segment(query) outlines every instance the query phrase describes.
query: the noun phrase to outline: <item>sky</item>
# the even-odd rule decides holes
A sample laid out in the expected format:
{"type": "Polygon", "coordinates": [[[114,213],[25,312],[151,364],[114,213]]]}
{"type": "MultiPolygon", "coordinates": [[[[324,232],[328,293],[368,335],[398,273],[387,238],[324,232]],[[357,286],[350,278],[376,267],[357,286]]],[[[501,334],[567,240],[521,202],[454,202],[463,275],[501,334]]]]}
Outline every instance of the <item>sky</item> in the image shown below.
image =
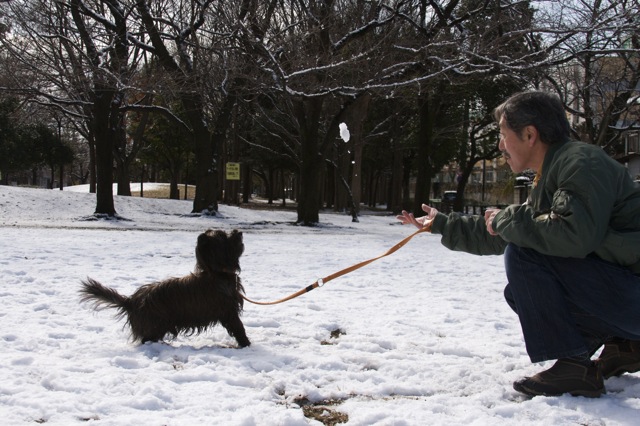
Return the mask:
{"type": "Polygon", "coordinates": [[[95,219],[95,197],[84,186],[55,190],[0,186],[0,354],[0,419],[7,425],[281,425],[320,425],[339,420],[348,425],[640,425],[640,374],[628,374],[606,380],[607,394],[598,399],[568,396],[527,398],[512,389],[513,381],[549,367],[553,362],[532,364],[526,354],[518,320],[502,298],[505,281],[502,256],[479,257],[444,249],[437,235],[421,233],[398,251],[290,301],[269,307],[246,303],[242,319],[252,346],[241,349],[220,325],[196,336],[181,336],[166,342],[135,344],[113,310],[94,311],[79,300],[80,281],[89,276],[128,296],[144,284],[191,273],[195,265],[194,250],[197,236],[207,229],[242,230],[245,244],[241,274],[247,297],[259,301],[277,300],[339,270],[381,254],[415,231],[388,214],[363,214],[355,224],[349,215],[321,211],[319,227],[296,226],[296,213],[221,205],[218,216],[191,215],[192,202],[114,196],[119,220],[95,219]]]}

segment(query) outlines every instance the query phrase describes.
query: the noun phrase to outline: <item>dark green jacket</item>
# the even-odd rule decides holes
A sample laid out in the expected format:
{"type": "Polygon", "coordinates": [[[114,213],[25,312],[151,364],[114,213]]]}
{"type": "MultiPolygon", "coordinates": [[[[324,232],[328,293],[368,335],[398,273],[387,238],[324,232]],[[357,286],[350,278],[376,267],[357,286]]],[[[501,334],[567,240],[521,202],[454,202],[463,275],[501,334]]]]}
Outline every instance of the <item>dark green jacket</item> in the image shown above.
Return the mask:
{"type": "Polygon", "coordinates": [[[541,177],[525,204],[509,206],[496,215],[492,223],[493,229],[501,235],[495,238],[487,232],[483,216],[465,216],[454,213],[448,215],[438,214],[433,223],[432,232],[442,234],[442,243],[448,248],[476,254],[501,254],[508,242],[546,254],[563,257],[583,258],[593,253],[605,260],[628,267],[636,273],[640,273],[640,188],[630,178],[627,169],[604,153],[600,147],[574,141],[550,145],[543,163],[541,177]]]}

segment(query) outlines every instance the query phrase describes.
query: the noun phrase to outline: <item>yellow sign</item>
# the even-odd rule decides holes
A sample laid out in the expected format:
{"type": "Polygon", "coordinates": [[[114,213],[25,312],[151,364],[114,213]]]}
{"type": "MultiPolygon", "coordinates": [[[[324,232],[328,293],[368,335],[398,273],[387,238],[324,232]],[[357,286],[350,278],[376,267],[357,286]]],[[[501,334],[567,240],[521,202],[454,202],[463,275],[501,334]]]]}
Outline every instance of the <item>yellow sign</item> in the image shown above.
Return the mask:
{"type": "Polygon", "coordinates": [[[226,164],[226,179],[229,180],[240,180],[240,163],[235,163],[229,162],[227,163],[226,164]]]}

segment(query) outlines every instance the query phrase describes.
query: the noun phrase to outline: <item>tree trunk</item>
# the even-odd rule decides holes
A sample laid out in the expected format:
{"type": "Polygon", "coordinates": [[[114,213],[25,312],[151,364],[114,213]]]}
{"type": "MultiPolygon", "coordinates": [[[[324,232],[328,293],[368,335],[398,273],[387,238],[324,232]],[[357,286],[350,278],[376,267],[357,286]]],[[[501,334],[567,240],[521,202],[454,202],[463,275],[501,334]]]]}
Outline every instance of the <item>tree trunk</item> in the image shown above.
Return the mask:
{"type": "Polygon", "coordinates": [[[464,191],[477,160],[477,147],[475,141],[471,139],[470,128],[470,114],[471,108],[469,100],[465,99],[464,104],[463,119],[461,132],[462,134],[461,138],[463,142],[460,146],[458,157],[458,163],[462,169],[459,181],[457,185],[457,195],[453,205],[453,210],[459,212],[463,211],[464,207],[464,191]]]}
{"type": "Polygon", "coordinates": [[[245,163],[244,167],[241,168],[243,183],[243,188],[242,201],[244,204],[248,204],[250,200],[250,196],[253,190],[252,185],[252,168],[250,163],[245,163]]]}
{"type": "MultiPolygon", "coordinates": [[[[131,196],[131,189],[130,185],[131,179],[131,174],[130,169],[144,143],[144,136],[145,130],[149,121],[149,111],[144,111],[140,116],[135,130],[131,136],[131,144],[128,146],[127,134],[126,130],[127,124],[126,120],[127,116],[123,114],[122,120],[119,124],[117,141],[117,146],[114,152],[117,166],[117,194],[124,196],[131,196]]],[[[152,105],[153,95],[144,97],[141,105],[152,105]]]]}
{"type": "Polygon", "coordinates": [[[113,197],[113,159],[114,141],[116,137],[116,131],[118,123],[118,104],[114,102],[115,92],[112,90],[98,85],[95,89],[94,114],[93,119],[96,150],[96,194],[97,202],[95,214],[111,216],[115,216],[116,214],[113,197]]]}
{"type": "Polygon", "coordinates": [[[306,226],[312,226],[319,223],[319,212],[321,204],[320,182],[321,168],[323,161],[319,148],[318,132],[319,128],[319,119],[323,104],[323,98],[312,98],[297,102],[296,113],[300,127],[301,144],[300,185],[297,212],[297,223],[306,226]]]}
{"type": "Polygon", "coordinates": [[[62,190],[64,189],[64,165],[62,164],[60,164],[59,169],[59,189],[62,190]]]}
{"type": "Polygon", "coordinates": [[[205,128],[194,132],[195,144],[195,148],[194,152],[196,160],[196,188],[192,212],[197,213],[215,213],[218,209],[217,199],[218,191],[218,180],[214,144],[205,128]]]}
{"type": "Polygon", "coordinates": [[[118,165],[116,169],[117,191],[117,195],[126,196],[131,196],[131,190],[130,183],[131,181],[129,173],[129,169],[128,165],[126,161],[122,162],[118,162],[118,165]]]}
{"type": "Polygon", "coordinates": [[[327,207],[333,207],[334,211],[340,212],[344,211],[348,204],[348,194],[349,190],[346,177],[350,174],[352,157],[351,149],[352,141],[346,143],[339,141],[334,154],[336,160],[332,167],[327,172],[329,179],[329,187],[327,192],[331,192],[331,196],[325,197],[330,200],[333,205],[327,204],[327,207]]]}
{"type": "Polygon", "coordinates": [[[127,153],[127,139],[124,127],[124,113],[123,115],[123,121],[119,121],[117,129],[115,133],[116,137],[114,141],[115,146],[114,153],[114,157],[116,161],[116,167],[117,195],[126,196],[131,196],[130,182],[131,182],[129,170],[130,163],[135,155],[133,152],[130,156],[127,153]]]}
{"type": "Polygon", "coordinates": [[[416,159],[418,166],[417,171],[416,186],[412,209],[414,213],[418,213],[422,211],[421,206],[424,203],[429,203],[432,171],[431,152],[433,139],[434,123],[438,106],[436,101],[431,93],[427,94],[419,98],[419,113],[418,150],[416,159]]]}
{"type": "Polygon", "coordinates": [[[94,135],[90,131],[90,136],[88,141],[89,153],[89,193],[97,193],[97,163],[96,156],[95,139],[94,135]]]}
{"type": "Polygon", "coordinates": [[[403,208],[403,184],[403,152],[402,148],[399,148],[397,142],[391,139],[392,159],[392,165],[391,178],[388,183],[387,206],[387,210],[388,210],[394,213],[399,213],[403,208]]]}
{"type": "Polygon", "coordinates": [[[338,211],[340,207],[339,203],[338,194],[338,190],[341,186],[338,185],[337,171],[335,167],[330,167],[327,171],[327,185],[325,195],[326,208],[331,209],[338,211]]]}
{"type": "Polygon", "coordinates": [[[275,195],[275,170],[273,166],[269,166],[267,171],[264,176],[265,188],[267,199],[267,204],[271,205],[273,203],[275,195]]]}
{"type": "Polygon", "coordinates": [[[402,209],[407,210],[411,210],[410,189],[411,167],[413,159],[413,155],[406,155],[402,157],[403,168],[402,166],[402,209]]]}
{"type": "Polygon", "coordinates": [[[359,207],[361,202],[362,186],[362,168],[364,143],[363,124],[368,114],[371,97],[369,93],[364,93],[351,105],[349,115],[351,123],[350,137],[353,142],[353,163],[351,179],[352,207],[356,210],[351,214],[355,217],[359,212],[359,207]]]}
{"type": "Polygon", "coordinates": [[[218,169],[219,149],[225,139],[235,101],[234,96],[228,95],[219,110],[215,126],[211,134],[205,124],[203,101],[201,97],[197,96],[193,103],[189,105],[184,104],[186,111],[193,107],[193,111],[190,115],[190,122],[194,129],[196,164],[196,195],[194,199],[193,212],[201,212],[214,213],[218,211],[218,197],[220,190],[220,185],[218,177],[218,169]]]}
{"type": "Polygon", "coordinates": [[[175,165],[180,163],[175,161],[171,166],[172,170],[170,178],[170,191],[169,198],[172,199],[179,200],[180,198],[178,178],[180,174],[179,166],[175,165]]]}

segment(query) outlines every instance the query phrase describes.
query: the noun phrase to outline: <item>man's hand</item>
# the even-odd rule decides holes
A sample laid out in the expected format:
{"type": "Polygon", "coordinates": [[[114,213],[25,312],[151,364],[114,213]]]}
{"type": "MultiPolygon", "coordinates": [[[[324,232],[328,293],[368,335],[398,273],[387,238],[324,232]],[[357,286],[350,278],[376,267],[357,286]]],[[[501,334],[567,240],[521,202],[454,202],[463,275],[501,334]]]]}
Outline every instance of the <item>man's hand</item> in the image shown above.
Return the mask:
{"type": "Polygon", "coordinates": [[[396,216],[397,219],[401,221],[403,225],[406,224],[411,224],[415,226],[420,229],[430,224],[432,220],[437,216],[438,210],[427,205],[422,203],[422,210],[427,214],[421,217],[415,218],[413,214],[403,210],[401,215],[396,216]]]}
{"type": "Polygon", "coordinates": [[[492,224],[493,220],[497,213],[501,211],[501,209],[491,208],[486,210],[484,216],[486,224],[487,231],[493,236],[497,236],[499,234],[493,230],[492,224]]]}

